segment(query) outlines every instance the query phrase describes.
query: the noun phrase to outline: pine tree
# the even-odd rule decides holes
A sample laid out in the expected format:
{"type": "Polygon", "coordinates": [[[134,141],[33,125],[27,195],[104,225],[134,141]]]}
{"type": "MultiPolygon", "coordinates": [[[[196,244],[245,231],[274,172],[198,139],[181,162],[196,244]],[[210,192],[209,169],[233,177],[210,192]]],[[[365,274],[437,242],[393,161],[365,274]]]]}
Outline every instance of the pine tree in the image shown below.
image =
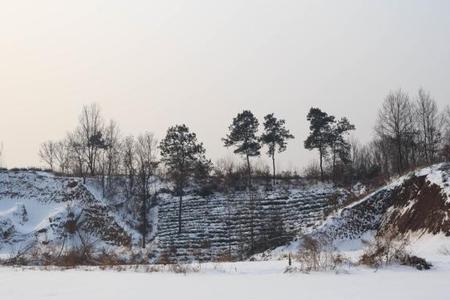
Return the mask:
{"type": "Polygon", "coordinates": [[[350,150],[351,144],[344,138],[351,130],[355,130],[355,126],[350,123],[348,119],[344,117],[337,122],[332,124],[330,133],[330,137],[328,141],[332,156],[332,172],[334,182],[336,177],[336,167],[338,158],[343,164],[350,162],[350,150]]]}
{"type": "Polygon", "coordinates": [[[210,161],[205,158],[205,149],[202,143],[198,142],[197,139],[196,134],[191,132],[185,124],[171,127],[168,130],[166,136],[160,143],[161,156],[161,160],[166,166],[169,178],[173,181],[176,192],[179,197],[178,234],[181,234],[182,230],[182,204],[184,192],[184,188],[188,185],[190,179],[196,175],[198,170],[208,168],[210,161]]]}
{"type": "Polygon", "coordinates": [[[311,108],[307,116],[307,119],[310,123],[310,134],[304,143],[306,149],[311,150],[318,149],[319,153],[321,180],[324,180],[323,161],[327,154],[327,148],[330,140],[331,134],[331,127],[334,122],[335,124],[335,117],[323,112],[318,108],[311,108]]]}
{"type": "Polygon", "coordinates": [[[261,146],[257,135],[259,123],[256,117],[249,110],[245,110],[241,113],[240,113],[234,118],[232,123],[229,127],[229,133],[223,140],[226,147],[234,146],[235,148],[234,153],[242,155],[245,157],[247,163],[248,185],[250,188],[252,174],[250,160],[251,157],[260,156],[260,152],[261,146]]]}
{"type": "Polygon", "coordinates": [[[285,126],[285,120],[276,118],[273,113],[265,116],[264,121],[264,132],[261,137],[261,142],[268,146],[268,150],[267,154],[271,157],[272,161],[273,169],[273,179],[275,183],[276,172],[275,154],[284,152],[287,147],[287,141],[294,138],[294,137],[285,126]]]}

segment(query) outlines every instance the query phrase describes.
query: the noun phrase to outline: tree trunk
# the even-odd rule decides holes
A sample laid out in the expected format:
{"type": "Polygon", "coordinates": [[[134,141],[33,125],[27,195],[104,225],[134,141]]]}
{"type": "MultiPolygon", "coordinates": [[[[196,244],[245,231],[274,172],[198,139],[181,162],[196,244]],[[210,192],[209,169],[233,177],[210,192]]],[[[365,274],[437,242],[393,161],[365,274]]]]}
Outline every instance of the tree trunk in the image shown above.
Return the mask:
{"type": "Polygon", "coordinates": [[[399,161],[398,162],[398,174],[400,175],[402,173],[403,169],[403,159],[401,147],[402,147],[401,140],[401,139],[399,136],[397,140],[397,146],[398,156],[399,161]]]}
{"type": "Polygon", "coordinates": [[[247,189],[250,199],[250,229],[251,249],[251,254],[254,254],[254,201],[251,189],[252,182],[251,177],[251,169],[250,158],[248,154],[246,157],[247,158],[248,178],[248,185],[247,189]]]}
{"type": "Polygon", "coordinates": [[[178,223],[178,234],[181,234],[182,230],[182,201],[183,193],[184,192],[180,191],[179,198],[179,206],[178,223]]]}
{"type": "Polygon", "coordinates": [[[250,159],[249,155],[246,156],[247,161],[247,165],[248,177],[248,187],[250,188],[252,184],[251,172],[251,168],[250,159]]]}
{"type": "Polygon", "coordinates": [[[332,169],[333,167],[332,173],[333,171],[333,183],[336,183],[336,150],[333,145],[333,150],[332,148],[333,154],[333,165],[332,169]]]}
{"type": "Polygon", "coordinates": [[[146,194],[145,190],[144,192],[143,190],[142,201],[142,224],[142,248],[145,249],[146,245],[147,225],[148,227],[147,214],[146,195],[146,194]]]}
{"type": "Polygon", "coordinates": [[[102,171],[102,197],[105,198],[106,190],[105,176],[102,171]]]}
{"type": "Polygon", "coordinates": [[[275,186],[276,182],[276,170],[275,157],[275,153],[273,153],[272,156],[273,172],[273,183],[275,186]]]}
{"type": "Polygon", "coordinates": [[[255,200],[253,195],[251,191],[249,191],[250,199],[250,227],[251,251],[251,255],[253,255],[255,251],[254,242],[254,222],[255,204],[255,200]]]}
{"type": "Polygon", "coordinates": [[[322,149],[320,146],[319,151],[320,161],[320,165],[321,181],[325,180],[324,179],[323,164],[323,156],[322,149]]]}

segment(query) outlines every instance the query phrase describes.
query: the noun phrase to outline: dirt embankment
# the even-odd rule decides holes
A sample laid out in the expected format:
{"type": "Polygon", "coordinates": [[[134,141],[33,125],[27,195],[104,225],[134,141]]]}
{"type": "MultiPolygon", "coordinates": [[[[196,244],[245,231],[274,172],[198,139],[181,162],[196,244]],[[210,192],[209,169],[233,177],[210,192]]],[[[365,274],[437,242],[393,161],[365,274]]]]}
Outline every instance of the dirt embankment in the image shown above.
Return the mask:
{"type": "Polygon", "coordinates": [[[441,187],[428,181],[426,176],[415,176],[403,182],[405,183],[393,191],[392,198],[392,207],[390,213],[387,214],[382,227],[382,231],[392,226],[397,227],[400,233],[423,231],[435,234],[442,232],[450,237],[450,205],[447,201],[447,196],[443,192],[441,187]]]}

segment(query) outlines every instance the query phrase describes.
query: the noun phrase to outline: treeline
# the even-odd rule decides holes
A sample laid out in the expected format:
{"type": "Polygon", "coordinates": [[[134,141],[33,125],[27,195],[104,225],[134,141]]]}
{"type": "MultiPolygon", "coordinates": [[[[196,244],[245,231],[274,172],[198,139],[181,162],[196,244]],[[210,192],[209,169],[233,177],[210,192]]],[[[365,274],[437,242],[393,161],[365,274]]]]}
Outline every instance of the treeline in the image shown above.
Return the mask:
{"type": "Polygon", "coordinates": [[[147,132],[137,136],[122,136],[118,125],[113,121],[106,122],[102,116],[99,107],[95,104],[83,107],[79,120],[79,125],[61,141],[47,141],[42,144],[39,151],[39,157],[52,171],[83,178],[90,177],[102,177],[106,188],[108,184],[107,180],[117,176],[137,177],[142,173],[160,174],[167,175],[176,185],[185,186],[184,178],[201,179],[210,176],[223,176],[233,173],[245,173],[246,180],[250,180],[253,174],[260,174],[264,172],[266,176],[276,177],[276,155],[285,151],[287,147],[287,141],[294,138],[285,125],[285,120],[279,119],[272,114],[265,116],[263,125],[265,130],[259,135],[259,122],[252,112],[245,110],[234,118],[229,128],[229,132],[223,139],[224,147],[233,147],[235,153],[242,156],[245,162],[244,166],[225,160],[220,160],[214,165],[206,158],[203,143],[197,141],[196,135],[185,125],[176,125],[168,129],[165,138],[159,142],[152,133],[147,132]],[[262,147],[266,147],[266,151],[272,162],[272,170],[271,175],[261,169],[253,170],[250,158],[261,156],[262,147]]]}
{"type": "MultiPolygon", "coordinates": [[[[169,176],[179,191],[186,186],[188,178],[198,179],[210,176],[231,177],[223,181],[244,181],[246,186],[251,186],[252,177],[256,174],[275,179],[281,174],[276,169],[276,156],[286,150],[289,140],[295,138],[286,127],[286,121],[278,118],[273,114],[269,114],[264,117],[262,129],[258,120],[251,111],[245,110],[233,119],[223,140],[224,146],[233,148],[235,154],[240,155],[243,159],[243,165],[222,160],[213,165],[205,156],[205,149],[186,125],[179,125],[169,128],[165,138],[159,143],[152,133],[144,133],[135,137],[121,135],[118,125],[113,121],[105,121],[98,106],[94,104],[83,108],[77,128],[61,141],[50,141],[43,143],[39,152],[40,157],[52,170],[65,174],[83,177],[101,176],[105,190],[108,186],[108,180],[117,175],[144,178],[159,172],[169,176]],[[251,158],[260,157],[263,147],[271,162],[271,170],[269,175],[268,166],[261,168],[252,167],[251,158]],[[186,154],[188,160],[176,161],[182,154],[186,154]]],[[[336,183],[343,184],[387,178],[414,168],[450,159],[450,107],[440,111],[435,101],[428,93],[421,89],[413,99],[406,93],[400,90],[389,93],[379,110],[373,140],[367,144],[363,145],[349,135],[356,128],[345,116],[339,119],[317,108],[311,108],[306,118],[310,125],[310,133],[304,143],[306,149],[318,151],[318,162],[305,167],[304,175],[311,178],[326,180],[332,180],[336,183]]]]}
{"type": "Polygon", "coordinates": [[[354,183],[358,181],[382,181],[394,175],[398,175],[418,167],[450,160],[450,106],[440,111],[436,102],[427,91],[420,89],[416,96],[412,97],[402,90],[393,91],[388,94],[379,110],[374,132],[374,139],[363,146],[357,139],[345,138],[354,127],[346,118],[336,121],[335,117],[315,108],[311,109],[307,117],[311,124],[310,129],[310,135],[305,142],[305,149],[318,149],[320,165],[313,164],[307,167],[306,175],[314,178],[331,179],[339,183],[354,183]]]}

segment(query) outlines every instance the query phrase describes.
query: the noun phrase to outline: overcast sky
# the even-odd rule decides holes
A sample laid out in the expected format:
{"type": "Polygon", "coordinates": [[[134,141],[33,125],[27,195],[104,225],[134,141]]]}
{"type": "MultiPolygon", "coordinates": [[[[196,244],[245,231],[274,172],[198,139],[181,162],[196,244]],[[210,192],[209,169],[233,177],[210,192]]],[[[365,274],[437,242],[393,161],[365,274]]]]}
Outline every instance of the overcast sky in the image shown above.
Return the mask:
{"type": "Polygon", "coordinates": [[[244,109],[250,109],[260,118],[271,112],[287,120],[287,125],[297,137],[280,158],[280,168],[301,168],[317,156],[302,148],[307,132],[306,113],[311,106],[316,106],[338,117],[347,116],[357,127],[355,135],[364,142],[371,138],[378,108],[389,90],[401,88],[415,95],[420,87],[430,91],[441,106],[450,103],[450,1],[442,0],[369,1],[231,0],[147,1],[83,0],[78,1],[19,0],[0,2],[0,139],[4,144],[7,167],[41,165],[37,153],[40,143],[49,139],[59,139],[76,126],[78,115],[83,105],[96,102],[102,107],[105,117],[117,120],[125,134],[137,134],[145,130],[152,131],[161,139],[168,126],[185,122],[205,144],[209,157],[215,160],[228,154],[220,142],[233,117],[244,109]]]}

